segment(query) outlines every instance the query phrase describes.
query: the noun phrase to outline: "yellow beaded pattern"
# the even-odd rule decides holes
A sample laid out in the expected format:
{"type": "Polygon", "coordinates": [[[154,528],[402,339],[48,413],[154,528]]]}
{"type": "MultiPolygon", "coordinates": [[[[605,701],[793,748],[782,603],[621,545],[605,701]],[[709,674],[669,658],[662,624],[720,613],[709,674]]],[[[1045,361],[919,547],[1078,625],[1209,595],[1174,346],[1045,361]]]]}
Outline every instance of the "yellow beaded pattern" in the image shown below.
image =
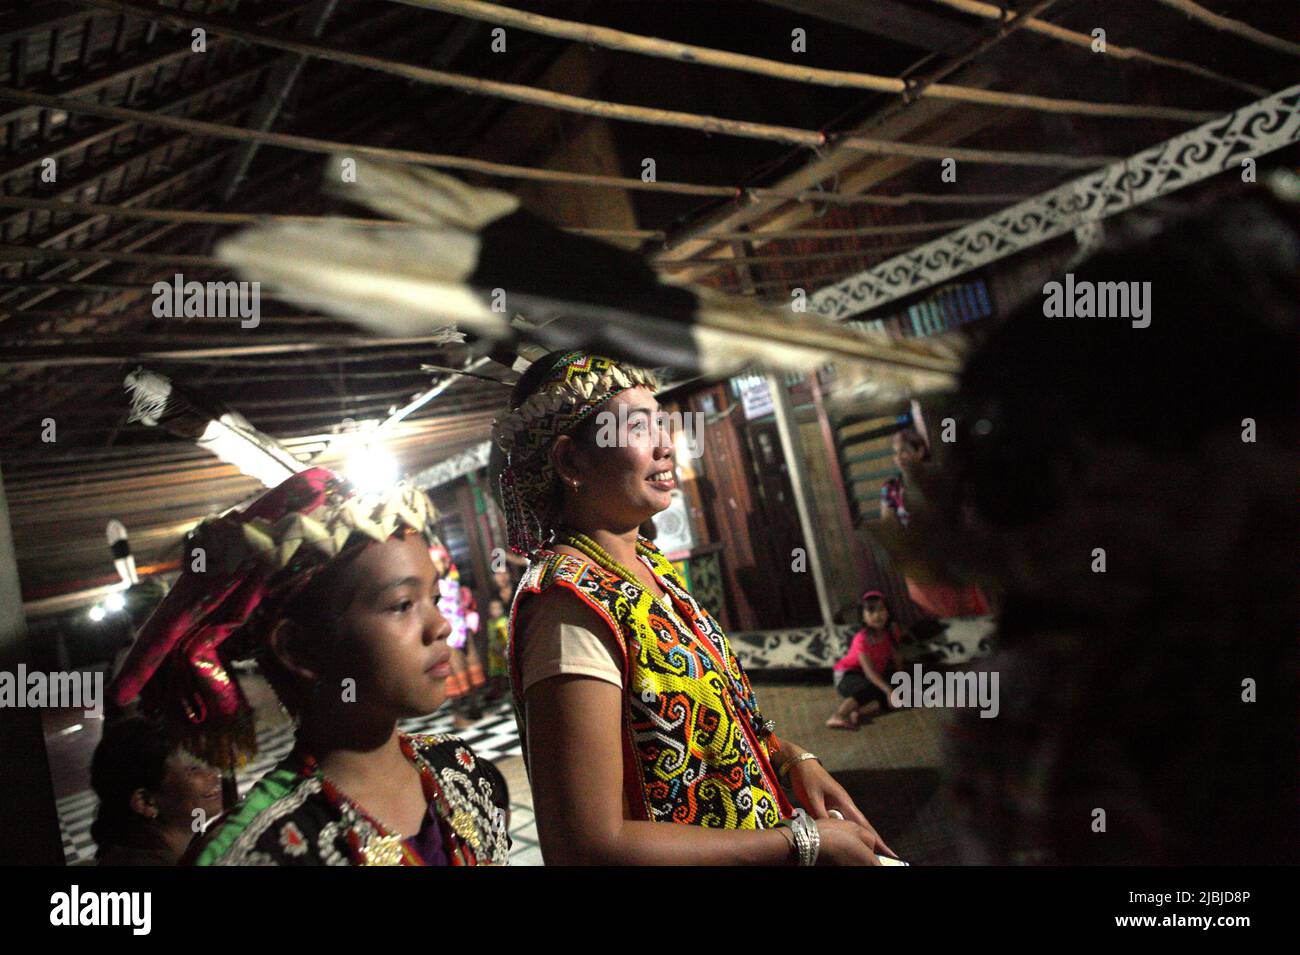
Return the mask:
{"type": "MultiPolygon", "coordinates": [[[[623,731],[625,754],[625,795],[633,817],[721,828],[771,828],[792,811],[772,770],[767,740],[770,731],[758,711],[753,691],[722,630],[688,593],[665,557],[643,539],[637,549],[675,605],[671,613],[633,573],[586,536],[564,531],[559,537],[589,559],[543,551],[535,558],[519,587],[511,619],[509,654],[514,669],[519,659],[518,636],[514,623],[521,601],[554,586],[569,589],[607,620],[626,656],[623,731]]],[[[521,685],[516,668],[514,685],[521,685]]]]}

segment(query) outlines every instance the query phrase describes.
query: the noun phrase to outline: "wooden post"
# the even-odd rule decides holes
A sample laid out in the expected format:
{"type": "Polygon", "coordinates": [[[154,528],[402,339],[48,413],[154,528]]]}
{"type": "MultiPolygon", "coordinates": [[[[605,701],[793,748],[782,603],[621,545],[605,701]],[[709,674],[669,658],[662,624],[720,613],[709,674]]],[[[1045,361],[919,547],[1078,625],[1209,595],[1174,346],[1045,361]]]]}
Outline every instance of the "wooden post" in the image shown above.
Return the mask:
{"type": "MultiPolygon", "coordinates": [[[[830,420],[825,408],[824,398],[816,370],[809,373],[808,378],[820,433],[828,459],[832,485],[838,512],[844,528],[849,529],[854,526],[839,454],[830,420]]],[[[854,566],[855,579],[859,584],[866,578],[867,564],[863,542],[858,534],[850,533],[850,551],[854,566]]]]}
{"type": "Polygon", "coordinates": [[[824,627],[829,635],[836,625],[833,606],[825,577],[820,535],[826,531],[816,527],[812,488],[805,466],[793,404],[781,375],[769,373],[766,377],[783,454],[787,465],[808,561],[808,569],[813,579],[824,627]]]}
{"type": "Polygon", "coordinates": [[[491,573],[490,562],[483,538],[483,530],[477,510],[477,483],[474,473],[466,474],[466,480],[457,487],[457,501],[460,507],[465,533],[471,557],[476,584],[475,590],[481,617],[486,611],[486,601],[491,593],[493,579],[491,573]]]}
{"type": "MultiPolygon", "coordinates": [[[[0,740],[4,741],[4,785],[0,787],[0,817],[8,822],[5,838],[0,841],[0,865],[61,865],[65,862],[40,712],[35,708],[0,706],[0,740]]],[[[0,670],[16,675],[19,663],[33,663],[26,631],[18,571],[2,477],[0,473],[0,670]]]]}

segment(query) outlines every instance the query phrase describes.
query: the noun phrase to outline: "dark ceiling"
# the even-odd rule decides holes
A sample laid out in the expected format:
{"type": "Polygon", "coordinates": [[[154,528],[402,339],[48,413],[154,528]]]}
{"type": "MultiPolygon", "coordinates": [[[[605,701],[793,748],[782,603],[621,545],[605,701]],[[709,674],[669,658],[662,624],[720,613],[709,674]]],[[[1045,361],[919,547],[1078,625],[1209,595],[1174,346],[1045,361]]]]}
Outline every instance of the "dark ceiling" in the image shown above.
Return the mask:
{"type": "MultiPolygon", "coordinates": [[[[820,187],[892,194],[935,191],[935,163],[834,150],[835,135],[852,131],[922,143],[1122,156],[1188,128],[1187,122],[1104,118],[911,99],[859,89],[835,89],[633,54],[511,28],[505,53],[491,52],[492,24],[398,2],[206,0],[166,4],[98,1],[24,3],[0,15],[0,88],[330,140],[636,178],[646,157],[655,158],[659,179],[731,187],[778,186],[820,161],[836,169],[820,187]],[[192,51],[190,29],[168,21],[168,12],[455,73],[599,99],[825,132],[825,149],[588,116],[419,82],[208,31],[206,52],[192,51]]],[[[362,340],[353,327],[270,300],[259,328],[247,330],[228,319],[162,319],[152,316],[146,291],[161,277],[218,278],[227,273],[205,260],[232,225],[0,206],[0,403],[0,456],[25,596],[28,600],[113,580],[102,528],[114,516],[128,525],[141,564],[167,560],[185,527],[256,492],[258,483],[184,441],[128,421],[124,375],[141,365],[231,406],[300,455],[336,465],[326,438],[358,421],[382,418],[436,380],[420,363],[460,368],[485,350],[481,345],[362,340]],[[41,440],[47,418],[56,422],[56,442],[41,440]]],[[[1118,61],[931,1],[595,2],[528,4],[551,16],[797,64],[1077,99],[1225,111],[1295,80],[1298,60],[1207,28],[1152,0],[1012,4],[1085,35],[1103,19],[1111,41],[1210,68],[1218,79],[1141,60],[1118,61]],[[807,30],[807,53],[791,53],[794,28],[807,30]]],[[[320,196],[321,154],[18,102],[0,92],[0,196],[150,209],[312,215],[365,214],[320,196]],[[42,180],[42,160],[57,159],[57,181],[42,180]]],[[[697,238],[709,228],[916,226],[989,214],[996,205],[821,205],[529,182],[470,174],[468,178],[518,192],[532,209],[563,226],[648,232],[623,239],[667,270],[731,291],[779,298],[797,283],[813,289],[941,233],[947,225],[890,236],[767,240],[747,250],[787,262],[680,266],[731,249],[732,243],[697,238]]],[[[404,469],[414,472],[482,440],[507,389],[475,378],[460,378],[397,429],[392,443],[404,469]]],[[[1032,195],[1078,173],[1066,168],[974,165],[965,169],[957,193],[1032,195]]],[[[1282,36],[1296,36],[1295,1],[1248,4],[1251,24],[1282,36]]],[[[1244,16],[1248,5],[1218,2],[1206,6],[1244,16]]],[[[506,377],[508,368],[494,363],[484,373],[506,377]]]]}

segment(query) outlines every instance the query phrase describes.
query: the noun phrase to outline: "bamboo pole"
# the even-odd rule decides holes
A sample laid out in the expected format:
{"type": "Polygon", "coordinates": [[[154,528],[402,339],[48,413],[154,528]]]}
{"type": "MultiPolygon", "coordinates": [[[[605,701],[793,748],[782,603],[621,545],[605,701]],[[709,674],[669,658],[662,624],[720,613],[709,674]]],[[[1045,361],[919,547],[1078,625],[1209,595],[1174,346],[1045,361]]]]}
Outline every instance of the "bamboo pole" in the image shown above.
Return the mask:
{"type": "MultiPolygon", "coordinates": [[[[478,0],[396,0],[407,5],[448,13],[608,49],[750,73],[789,81],[836,88],[854,88],[901,95],[908,89],[904,79],[882,75],[789,64],[774,60],[634,34],[610,28],[569,21],[478,0]]],[[[1159,119],[1199,123],[1214,117],[1212,112],[1172,107],[1106,103],[1002,92],[938,83],[921,94],[933,98],[982,103],[990,106],[1036,110],[1050,113],[1144,119],[1159,119]]]]}
{"type": "Polygon", "coordinates": [[[803,190],[792,192],[761,187],[750,187],[743,190],[752,200],[789,200],[809,204],[894,206],[899,207],[915,204],[934,205],[996,205],[1013,204],[1030,197],[1024,194],[1010,193],[989,193],[958,195],[917,193],[911,192],[890,195],[873,193],[845,194],[811,190],[803,190]]]}
{"type": "MultiPolygon", "coordinates": [[[[183,148],[190,138],[181,134],[148,144],[133,155],[125,157],[111,169],[88,180],[84,179],[62,187],[55,192],[45,194],[38,199],[20,196],[0,196],[0,200],[13,198],[15,202],[5,202],[2,206],[21,210],[3,215],[0,219],[0,226],[18,220],[24,211],[35,209],[55,211],[70,211],[78,196],[85,191],[88,183],[144,160],[152,165],[153,156],[178,148],[183,148]],[[29,202],[40,203],[36,206],[24,205],[29,202]],[[66,210],[59,206],[61,202],[66,204],[66,210]]],[[[225,161],[235,150],[235,146],[224,146],[182,168],[175,173],[119,198],[117,205],[122,209],[143,208],[142,204],[159,193],[174,189],[213,164],[225,161]]],[[[226,114],[231,118],[238,116],[238,110],[226,114]]],[[[89,222],[81,222],[77,227],[84,228],[89,222]]]]}
{"type": "Polygon", "coordinates": [[[249,225],[267,221],[290,223],[318,223],[326,220],[347,225],[366,226],[405,226],[412,225],[399,220],[347,217],[225,212],[167,209],[16,196],[0,196],[0,207],[93,215],[108,215],[121,218],[215,225],[249,225]]]}
{"type": "MultiPolygon", "coordinates": [[[[517,102],[589,116],[666,126],[815,148],[827,145],[827,136],[821,132],[592,99],[505,82],[471,77],[389,60],[328,45],[291,39],[263,30],[247,28],[188,12],[118,0],[81,0],[93,6],[154,19],[184,28],[196,26],[259,45],[376,71],[430,85],[441,86],[475,94],[495,96],[517,102]]],[[[1085,158],[1032,153],[1019,160],[1017,153],[970,150],[960,157],[967,162],[1019,165],[1063,164],[1068,168],[1092,167],[1113,161],[1113,157],[1085,158]]],[[[854,137],[849,146],[878,154],[926,156],[936,155],[928,152],[907,152],[908,145],[854,137]]],[[[1197,115],[1188,122],[1201,122],[1218,114],[1197,115]]],[[[938,154],[938,159],[953,156],[951,151],[938,154]]]]}
{"type": "Polygon", "coordinates": [[[364,349],[419,345],[446,345],[447,341],[437,336],[428,337],[381,339],[356,338],[330,344],[312,343],[297,343],[181,350],[164,350],[136,352],[124,349],[117,355],[84,355],[56,354],[22,356],[5,354],[0,356],[0,367],[52,367],[66,365],[93,365],[116,364],[133,361],[163,360],[208,362],[214,359],[226,359],[259,355],[287,355],[329,350],[341,347],[364,349]]]}
{"type": "MultiPolygon", "coordinates": [[[[942,65],[920,76],[909,76],[909,93],[877,112],[855,131],[865,133],[883,123],[898,124],[897,115],[909,110],[921,109],[941,115],[951,113],[951,109],[932,100],[921,105],[920,93],[1004,42],[1024,25],[1030,17],[1043,13],[1054,0],[1040,0],[1006,20],[997,32],[985,38],[957,57],[946,59],[942,65]]],[[[871,185],[889,179],[907,165],[898,157],[888,157],[854,173],[842,185],[840,180],[846,151],[836,150],[827,157],[805,166],[805,170],[794,174],[793,181],[803,186],[810,175],[820,182],[830,175],[835,175],[836,190],[858,195],[871,185]]],[[[709,250],[709,241],[694,237],[709,227],[705,225],[689,229],[661,257],[676,253],[676,257],[709,250]]],[[[795,224],[808,218],[809,208],[799,207],[778,214],[770,209],[765,210],[769,214],[755,232],[769,231],[793,220],[795,224]]],[[[972,111],[963,111],[946,126],[950,138],[957,142],[988,124],[971,120],[972,111]]],[[[748,208],[740,207],[729,212],[715,227],[723,225],[729,220],[739,219],[742,225],[754,229],[754,220],[763,214],[763,202],[756,200],[748,208]]],[[[903,120],[904,128],[912,125],[903,120]]]]}
{"type": "MultiPolygon", "coordinates": [[[[1235,19],[1214,13],[1190,0],[1156,0],[1159,2],[1219,31],[1229,33],[1257,44],[1293,57],[1300,57],[1300,44],[1286,40],[1261,30],[1235,19]]],[[[1298,11],[1293,7],[1292,11],[1294,15],[1298,11]]]]}
{"type": "Polygon", "coordinates": [[[33,280],[29,281],[24,281],[20,279],[6,279],[0,282],[0,289],[32,288],[39,290],[62,291],[136,291],[139,286],[131,283],[111,282],[80,282],[70,281],[66,282],[33,280]]]}
{"type": "MultiPolygon", "coordinates": [[[[165,253],[123,253],[94,250],[47,250],[25,247],[0,245],[0,263],[8,256],[44,258],[48,257],[81,260],[97,258],[111,261],[138,264],[224,266],[220,261],[201,256],[189,256],[165,253]]],[[[760,234],[764,241],[786,239],[824,239],[937,231],[951,227],[952,223],[935,223],[906,227],[869,227],[862,229],[823,229],[791,230],[760,234]]],[[[96,313],[47,310],[6,309],[0,304],[0,316],[29,317],[41,320],[62,319],[130,319],[137,316],[121,312],[96,313]]],[[[713,258],[674,260],[651,263],[655,268],[676,268],[725,265],[741,261],[762,262],[816,260],[818,256],[791,256],[769,255],[741,260],[734,258],[713,258]]],[[[284,316],[262,320],[268,322],[312,324],[333,321],[328,318],[284,316]]],[[[869,254],[880,247],[871,247],[822,255],[829,257],[869,254]]],[[[143,294],[154,282],[143,282],[130,290],[143,294]]],[[[735,238],[745,233],[721,234],[707,236],[714,239],[735,238]]],[[[910,244],[903,246],[888,246],[891,251],[909,248],[910,244]]],[[[0,319],[0,332],[6,322],[0,319]]]]}
{"type": "MultiPolygon", "coordinates": [[[[862,257],[878,253],[903,251],[912,247],[914,243],[907,243],[815,253],[774,254],[737,257],[670,260],[649,263],[652,268],[667,270],[706,266],[721,267],[737,264],[764,264],[821,261],[850,257],[862,257]]],[[[146,321],[152,318],[151,314],[126,311],[104,313],[25,309],[6,310],[0,306],[0,333],[7,331],[6,324],[16,318],[33,319],[39,321],[64,321],[87,320],[146,321]]],[[[261,315],[261,327],[292,325],[307,326],[330,325],[347,325],[344,320],[327,316],[261,315]]],[[[231,319],[196,317],[170,319],[179,327],[228,324],[231,319]]],[[[854,230],[804,230],[808,232],[822,231],[851,234],[854,230]]],[[[143,286],[133,286],[130,290],[139,291],[143,286]]],[[[783,238],[780,234],[762,238],[783,238]]],[[[42,332],[48,338],[54,332],[42,332]]],[[[936,225],[931,228],[944,228],[936,225]]]]}
{"type": "Polygon", "coordinates": [[[921,159],[953,159],[969,163],[984,163],[1006,165],[1020,165],[1072,169],[1091,169],[1117,161],[1118,157],[1096,156],[1070,156],[1061,154],[1020,151],[991,150],[943,145],[935,146],[895,142],[854,135],[836,139],[835,144],[876,155],[899,156],[921,159]]]}
{"type": "Polygon", "coordinates": [[[783,230],[702,233],[699,237],[719,241],[733,241],[781,239],[824,239],[871,236],[910,234],[963,225],[976,220],[966,218],[917,223],[905,223],[892,225],[836,228],[787,229],[783,230]]]}
{"type": "Polygon", "coordinates": [[[322,60],[368,69],[429,85],[440,86],[468,93],[493,96],[521,103],[609,119],[631,121],[820,148],[827,141],[821,132],[592,99],[513,83],[472,77],[351,51],[337,46],[298,40],[264,30],[239,26],[227,21],[191,12],[120,0],[80,0],[90,6],[150,19],[186,29],[197,27],[248,42],[322,60]]]}
{"type": "Polygon", "coordinates": [[[216,257],[170,253],[142,252],[124,252],[94,249],[74,249],[44,248],[0,243],[0,262],[28,259],[54,258],[68,260],[98,259],[103,261],[134,264],[168,264],[220,268],[229,268],[216,257]]]}
{"type": "Polygon", "coordinates": [[[935,194],[905,193],[898,196],[864,194],[843,195],[815,190],[788,192],[773,189],[665,181],[647,182],[637,178],[596,175],[497,163],[456,156],[341,142],[288,134],[248,130],[236,126],[105,105],[0,86],[0,96],[43,107],[181,130],[189,133],[242,142],[257,141],[285,148],[327,155],[351,153],[401,163],[459,170],[504,178],[556,182],[582,186],[625,189],[736,199],[747,193],[760,199],[848,205],[967,204],[1003,204],[1028,198],[1018,194],[935,194]]]}
{"type": "MultiPolygon", "coordinates": [[[[1185,60],[1154,54],[1136,47],[1126,47],[1108,42],[1105,55],[1124,60],[1134,60],[1177,70],[1233,87],[1258,97],[1269,93],[1267,89],[1214,71],[1185,60]]],[[[1086,34],[1067,29],[1032,16],[1024,24],[1024,29],[1069,45],[1091,50],[1093,38],[1086,34]]],[[[978,0],[930,0],[956,10],[985,19],[1000,21],[1004,19],[1004,9],[996,5],[978,0]]]]}
{"type": "MultiPolygon", "coordinates": [[[[10,323],[2,317],[7,315],[9,319],[28,318],[38,321],[70,322],[79,320],[148,321],[158,318],[147,311],[124,311],[99,313],[58,310],[16,309],[7,311],[0,307],[0,334],[11,332],[10,323]]],[[[261,328],[275,325],[312,326],[334,325],[344,327],[350,327],[343,319],[327,316],[267,315],[259,315],[261,328]]],[[[237,315],[226,318],[204,317],[180,317],[165,319],[181,329],[192,327],[197,331],[208,325],[228,325],[237,315]]]]}
{"type": "MultiPolygon", "coordinates": [[[[250,213],[221,213],[171,209],[137,208],[106,204],[74,203],[50,200],[0,196],[0,206],[53,211],[63,211],[185,223],[254,224],[267,221],[312,223],[335,222],[365,226],[417,227],[399,220],[250,213]]],[[[761,233],[762,238],[832,238],[915,233],[958,226],[973,221],[967,217],[926,222],[838,229],[779,230],[761,233]]],[[[642,238],[664,238],[666,233],[654,230],[577,229],[567,231],[597,237],[642,238]]],[[[700,236],[721,241],[748,238],[758,233],[714,232],[700,236]]],[[[0,252],[14,250],[47,251],[28,246],[0,245],[0,252]]],[[[225,266],[215,259],[210,263],[185,263],[225,266]]],[[[47,250],[70,254],[82,250],[47,250]]]]}
{"type": "Polygon", "coordinates": [[[779,255],[757,255],[675,260],[652,263],[652,268],[667,269],[708,266],[717,268],[740,264],[766,264],[825,261],[843,258],[865,258],[878,253],[889,253],[905,251],[913,247],[913,242],[901,245],[873,246],[869,248],[805,254],[779,255]]]}
{"type": "MultiPolygon", "coordinates": [[[[241,330],[238,316],[231,316],[226,331],[197,332],[180,329],[175,333],[161,334],[134,333],[129,331],[98,336],[79,333],[69,336],[60,336],[45,332],[26,334],[12,334],[0,339],[0,347],[33,349],[44,348],[60,348],[67,345],[108,349],[116,347],[129,353],[135,350],[200,345],[242,347],[242,344],[254,339],[262,346],[298,345],[304,343],[302,335],[280,335],[268,334],[259,326],[256,332],[241,330]]],[[[331,333],[313,337],[309,344],[322,348],[344,348],[356,346],[361,339],[346,330],[336,330],[331,333]]],[[[0,325],[0,334],[5,330],[0,325]]]]}
{"type": "Polygon", "coordinates": [[[342,142],[283,133],[250,130],[228,125],[113,106],[0,86],[0,97],[43,107],[181,130],[195,134],[242,142],[253,142],[325,155],[343,154],[438,168],[456,169],[500,177],[727,198],[736,198],[740,191],[735,187],[672,182],[646,182],[638,178],[596,175],[503,164],[444,154],[342,142]]]}
{"type": "MultiPolygon", "coordinates": [[[[0,206],[33,211],[48,211],[194,224],[251,225],[266,222],[317,224],[325,221],[363,227],[386,227],[413,228],[418,226],[401,220],[263,213],[235,213],[155,208],[140,208],[122,205],[78,202],[14,196],[0,196],[0,206]]],[[[764,238],[821,238],[864,235],[879,235],[918,232],[964,224],[971,219],[950,219],[932,222],[835,230],[812,230],[763,233],[764,238]]],[[[559,226],[572,233],[598,238],[628,238],[663,241],[668,233],[660,230],[586,228],[559,226]]],[[[703,233],[702,238],[725,240],[736,238],[741,234],[730,232],[703,233]]],[[[0,283],[1,288],[10,283],[0,283]]]]}
{"type": "MultiPolygon", "coordinates": [[[[409,378],[412,382],[410,390],[414,393],[429,377],[428,373],[414,366],[403,370],[370,372],[362,371],[345,371],[340,373],[339,384],[355,381],[361,384],[373,379],[392,378],[409,378]]],[[[73,380],[55,380],[29,378],[22,381],[0,382],[0,387],[13,388],[35,386],[51,389],[62,389],[73,396],[86,387],[86,379],[78,376],[73,380]]],[[[257,375],[258,383],[270,381],[320,382],[335,379],[319,371],[309,374],[303,373],[299,369],[289,373],[276,373],[272,371],[257,375]]],[[[247,375],[204,376],[203,386],[211,386],[248,383],[247,375]]],[[[115,387],[120,383],[114,373],[108,373],[108,379],[115,387]]]]}
{"type": "MultiPolygon", "coordinates": [[[[803,277],[790,277],[758,281],[754,282],[755,288],[789,287],[808,287],[817,283],[826,283],[833,284],[858,273],[860,269],[855,271],[843,272],[838,271],[829,277],[824,275],[803,277]]],[[[842,270],[848,266],[841,266],[842,270]]]]}

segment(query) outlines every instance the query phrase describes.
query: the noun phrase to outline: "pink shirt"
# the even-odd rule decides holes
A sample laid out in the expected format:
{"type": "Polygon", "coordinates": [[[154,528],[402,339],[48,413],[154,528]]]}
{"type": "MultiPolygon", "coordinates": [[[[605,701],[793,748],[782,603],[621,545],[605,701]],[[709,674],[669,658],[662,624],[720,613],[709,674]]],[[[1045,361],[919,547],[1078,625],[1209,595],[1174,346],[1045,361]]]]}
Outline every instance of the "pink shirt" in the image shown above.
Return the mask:
{"type": "Polygon", "coordinates": [[[893,651],[901,639],[897,626],[891,623],[885,632],[870,630],[864,627],[855,634],[847,653],[832,668],[837,671],[848,671],[860,669],[863,656],[875,671],[883,674],[890,664],[893,651]]]}

